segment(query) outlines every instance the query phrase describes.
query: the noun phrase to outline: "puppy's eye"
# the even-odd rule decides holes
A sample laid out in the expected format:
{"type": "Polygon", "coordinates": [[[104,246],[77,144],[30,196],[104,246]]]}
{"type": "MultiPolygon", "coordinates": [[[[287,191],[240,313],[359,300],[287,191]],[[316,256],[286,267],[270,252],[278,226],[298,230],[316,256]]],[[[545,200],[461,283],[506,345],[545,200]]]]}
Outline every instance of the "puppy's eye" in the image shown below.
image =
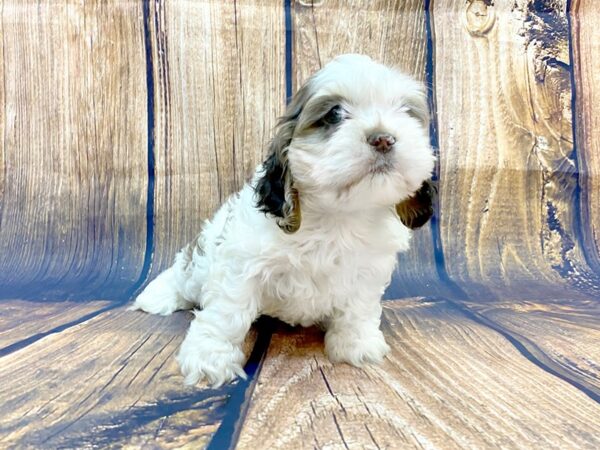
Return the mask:
{"type": "Polygon", "coordinates": [[[335,125],[341,122],[344,118],[344,111],[340,105],[336,105],[328,111],[326,115],[322,119],[322,123],[330,125],[335,125]]]}
{"type": "MultiPolygon", "coordinates": [[[[419,111],[415,108],[411,106],[408,106],[404,105],[406,106],[401,106],[396,110],[399,112],[407,114],[412,117],[423,123],[425,123],[427,119],[423,117],[424,113],[419,111]]],[[[425,114],[427,114],[426,111],[425,114]]]]}

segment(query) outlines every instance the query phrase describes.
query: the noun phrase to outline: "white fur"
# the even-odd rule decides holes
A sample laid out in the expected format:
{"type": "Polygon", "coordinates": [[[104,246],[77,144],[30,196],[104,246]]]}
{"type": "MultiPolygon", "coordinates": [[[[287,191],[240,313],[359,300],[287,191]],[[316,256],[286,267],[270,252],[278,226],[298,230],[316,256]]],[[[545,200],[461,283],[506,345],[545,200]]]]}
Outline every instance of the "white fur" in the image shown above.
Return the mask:
{"type": "Polygon", "coordinates": [[[320,324],[326,328],[325,345],[329,359],[358,365],[381,361],[389,349],[379,328],[381,312],[380,298],[390,280],[398,252],[409,248],[410,231],[399,221],[393,206],[411,195],[432,172],[434,159],[428,140],[426,125],[411,115],[404,99],[424,95],[422,86],[410,78],[360,55],[346,55],[333,60],[312,78],[315,91],[312,96],[335,94],[346,99],[345,106],[350,116],[327,142],[310,133],[294,137],[288,150],[290,169],[301,200],[302,224],[296,233],[286,234],[278,227],[274,218],[257,210],[254,186],[264,170],[259,166],[252,181],[223,205],[211,221],[206,222],[199,237],[177,255],[174,265],[153,280],[136,300],[132,308],[159,314],[169,314],[176,310],[199,306],[177,358],[187,383],[195,383],[204,378],[215,386],[244,375],[241,346],[252,323],[261,314],[271,315],[293,325],[320,324]],[[366,136],[374,130],[385,130],[398,139],[391,156],[391,169],[381,174],[369,172],[378,157],[366,142],[366,136]]]}

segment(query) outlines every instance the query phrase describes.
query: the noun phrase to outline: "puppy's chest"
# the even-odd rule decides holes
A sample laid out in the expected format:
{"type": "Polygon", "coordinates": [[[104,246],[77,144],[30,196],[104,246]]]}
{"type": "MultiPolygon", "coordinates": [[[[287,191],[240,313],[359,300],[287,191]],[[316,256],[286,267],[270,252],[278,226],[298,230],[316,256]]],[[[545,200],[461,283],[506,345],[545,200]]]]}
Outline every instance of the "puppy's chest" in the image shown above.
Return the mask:
{"type": "Polygon", "coordinates": [[[344,301],[353,296],[362,296],[369,295],[370,291],[382,289],[391,274],[395,259],[393,254],[384,255],[365,248],[348,248],[325,242],[316,242],[312,245],[303,244],[285,249],[274,256],[271,267],[265,267],[263,282],[263,312],[277,317],[291,324],[308,325],[327,318],[335,307],[341,308],[344,301]]]}

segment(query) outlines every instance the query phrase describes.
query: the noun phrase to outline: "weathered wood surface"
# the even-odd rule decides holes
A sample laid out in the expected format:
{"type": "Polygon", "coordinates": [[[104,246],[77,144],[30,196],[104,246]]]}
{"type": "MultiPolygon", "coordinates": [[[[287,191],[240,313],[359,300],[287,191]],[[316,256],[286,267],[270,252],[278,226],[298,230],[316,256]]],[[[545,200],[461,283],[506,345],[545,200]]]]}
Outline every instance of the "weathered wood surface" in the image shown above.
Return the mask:
{"type": "Polygon", "coordinates": [[[434,34],[435,74],[435,95],[438,115],[441,164],[440,178],[441,236],[448,274],[476,300],[492,299],[507,293],[523,298],[532,298],[559,285],[568,285],[597,295],[599,290],[598,278],[587,265],[578,236],[578,187],[577,164],[573,146],[569,46],[569,30],[566,12],[566,0],[548,2],[527,0],[475,1],[450,0],[433,2],[431,17],[434,34]]]}
{"type": "Polygon", "coordinates": [[[155,102],[155,134],[154,149],[156,158],[155,233],[155,251],[152,277],[171,264],[176,253],[199,232],[204,220],[210,217],[228,196],[242,187],[264,155],[277,117],[282,114],[285,103],[285,29],[283,4],[280,0],[186,2],[167,0],[151,3],[151,25],[155,102]]]}
{"type": "Polygon", "coordinates": [[[75,321],[91,313],[101,310],[112,303],[108,301],[91,301],[82,303],[74,302],[37,302],[18,300],[3,300],[0,305],[0,355],[4,348],[41,333],[45,333],[56,328],[75,321]]]}
{"type": "Polygon", "coordinates": [[[565,379],[577,384],[600,400],[600,305],[597,300],[584,301],[567,301],[558,303],[550,301],[540,302],[496,302],[484,305],[474,304],[468,305],[481,316],[490,321],[493,326],[511,336],[523,345],[532,355],[565,379]]]}
{"type": "MultiPolygon", "coordinates": [[[[204,446],[217,427],[222,415],[220,411],[234,385],[220,390],[197,387],[185,387],[174,357],[191,317],[190,313],[179,313],[169,317],[160,317],[114,309],[78,326],[50,336],[27,347],[2,358],[0,377],[0,404],[3,410],[0,425],[0,447],[74,448],[103,447],[110,445],[141,447],[145,445],[160,447],[204,446]]],[[[255,337],[253,333],[246,344],[249,350],[255,337]]]]}
{"type": "Polygon", "coordinates": [[[140,2],[104,1],[46,1],[2,0],[1,4],[0,99],[2,109],[0,123],[0,298],[13,296],[89,298],[91,294],[116,297],[133,285],[140,276],[146,242],[145,233],[147,176],[145,55],[140,2]]]}
{"type": "Polygon", "coordinates": [[[421,1],[290,1],[291,29],[286,29],[284,0],[183,2],[177,0],[56,2],[0,0],[0,106],[0,298],[11,299],[0,304],[0,351],[16,343],[27,343],[0,358],[0,447],[201,447],[208,443],[222,421],[242,427],[239,448],[365,447],[514,448],[598,448],[600,375],[598,290],[600,202],[599,190],[598,51],[599,5],[591,0],[572,0],[571,24],[567,19],[567,0],[434,0],[428,17],[421,1]],[[432,139],[440,145],[440,205],[438,225],[416,232],[412,250],[401,257],[388,297],[431,295],[468,298],[469,302],[405,300],[386,305],[384,330],[394,350],[385,365],[361,370],[329,364],[322,354],[322,335],[314,330],[281,331],[274,337],[255,391],[240,391],[247,404],[230,407],[232,389],[184,388],[174,358],[190,317],[184,312],[166,319],[115,309],[88,320],[81,319],[102,310],[104,298],[121,299],[142,281],[156,276],[229,194],[239,188],[263,156],[276,117],[283,111],[287,77],[297,86],[334,55],[345,52],[363,52],[433,83],[432,98],[438,124],[432,139]],[[13,300],[17,295],[93,300],[85,303],[35,303],[13,300]],[[146,249],[147,220],[153,245],[146,249]],[[460,290],[444,285],[446,274],[460,290]],[[291,38],[291,53],[286,55],[285,40],[291,38]]]}
{"type": "MultiPolygon", "coordinates": [[[[337,55],[345,53],[362,53],[387,64],[395,66],[422,81],[426,82],[426,14],[421,0],[365,1],[353,2],[352,8],[346,8],[346,2],[340,1],[307,2],[293,1],[293,72],[294,90],[304,82],[313,73],[337,55]],[[332,17],[335,17],[336,26],[332,26],[332,17]]],[[[431,224],[427,224],[420,230],[414,232],[411,250],[399,256],[399,265],[387,295],[393,298],[414,295],[445,295],[449,291],[438,280],[432,235],[431,224]]]]}
{"type": "Polygon", "coordinates": [[[346,365],[331,365],[323,355],[322,333],[314,330],[281,330],[274,335],[238,443],[240,449],[253,449],[259,441],[262,448],[589,448],[600,446],[600,405],[570,385],[544,371],[523,356],[502,336],[464,313],[450,303],[409,299],[385,303],[384,312],[384,331],[393,351],[382,366],[356,369],[346,365]]]}
{"type": "Polygon", "coordinates": [[[576,95],[576,125],[577,153],[579,157],[582,221],[583,227],[582,240],[588,254],[588,262],[598,270],[600,266],[600,60],[596,55],[600,55],[600,41],[597,36],[600,25],[600,3],[593,0],[573,0],[571,13],[573,62],[574,66],[574,80],[576,95]]]}

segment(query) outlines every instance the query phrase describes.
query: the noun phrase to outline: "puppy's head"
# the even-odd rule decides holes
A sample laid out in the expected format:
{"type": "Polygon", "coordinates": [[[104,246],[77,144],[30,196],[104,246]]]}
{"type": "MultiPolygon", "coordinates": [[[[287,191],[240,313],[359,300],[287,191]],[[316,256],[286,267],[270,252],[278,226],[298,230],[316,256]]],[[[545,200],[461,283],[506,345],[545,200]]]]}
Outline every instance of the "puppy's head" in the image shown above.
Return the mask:
{"type": "Polygon", "coordinates": [[[278,225],[288,233],[296,231],[301,224],[300,199],[305,207],[325,212],[342,211],[350,212],[385,206],[394,207],[405,225],[414,228],[423,225],[432,214],[431,201],[433,191],[427,181],[431,176],[435,160],[428,138],[429,114],[424,86],[410,77],[361,55],[344,55],[336,58],[312,76],[293,98],[279,123],[261,174],[256,184],[257,204],[261,210],[276,217],[278,225]]]}

